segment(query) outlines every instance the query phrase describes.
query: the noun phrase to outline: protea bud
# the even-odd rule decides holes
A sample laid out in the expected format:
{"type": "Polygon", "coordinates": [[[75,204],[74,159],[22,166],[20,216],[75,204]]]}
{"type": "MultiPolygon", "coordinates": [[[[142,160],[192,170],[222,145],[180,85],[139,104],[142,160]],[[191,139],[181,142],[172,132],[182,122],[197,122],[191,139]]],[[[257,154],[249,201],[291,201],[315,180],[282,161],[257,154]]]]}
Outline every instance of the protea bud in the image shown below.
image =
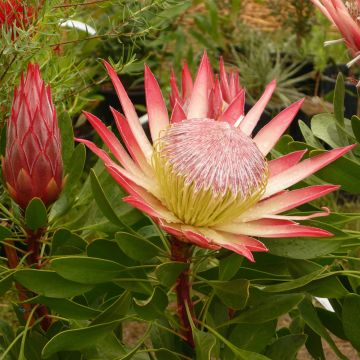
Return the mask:
{"type": "Polygon", "coordinates": [[[47,206],[54,202],[58,197],[62,187],[63,167],[61,153],[61,141],[55,108],[52,101],[50,87],[45,84],[41,77],[38,65],[29,64],[26,79],[22,74],[19,87],[15,88],[11,114],[7,124],[7,141],[5,155],[3,162],[3,174],[7,189],[15,202],[17,202],[24,210],[32,198],[39,197],[47,206]]]}

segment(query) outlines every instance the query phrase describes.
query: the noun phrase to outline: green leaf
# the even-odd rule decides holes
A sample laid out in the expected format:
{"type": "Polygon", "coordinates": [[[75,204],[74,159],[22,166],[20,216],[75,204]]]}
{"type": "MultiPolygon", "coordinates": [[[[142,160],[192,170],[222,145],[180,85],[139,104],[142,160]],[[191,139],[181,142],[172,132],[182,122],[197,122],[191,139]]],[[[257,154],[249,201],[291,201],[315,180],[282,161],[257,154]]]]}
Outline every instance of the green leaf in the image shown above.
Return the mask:
{"type": "Polygon", "coordinates": [[[5,155],[6,144],[7,138],[7,126],[3,126],[1,130],[0,137],[0,155],[3,156],[5,155]]]}
{"type": "Polygon", "coordinates": [[[176,281],[179,275],[190,266],[186,263],[182,262],[176,262],[172,261],[174,262],[168,262],[158,265],[155,270],[155,274],[161,284],[166,287],[171,287],[176,281]]]}
{"type": "Polygon", "coordinates": [[[276,330],[277,320],[273,320],[268,322],[260,324],[238,324],[232,328],[231,332],[228,338],[233,344],[242,349],[259,353],[262,353],[265,348],[272,339],[274,338],[276,330]]]}
{"type": "Polygon", "coordinates": [[[359,327],[360,321],[360,295],[354,294],[350,294],[345,297],[342,312],[342,319],[344,331],[349,340],[353,344],[354,348],[360,351],[360,325],[359,327]]]}
{"type": "Polygon", "coordinates": [[[103,338],[110,332],[118,326],[120,322],[118,320],[107,323],[101,324],[86,327],[78,329],[73,329],[64,331],[56,335],[50,339],[43,349],[42,354],[45,359],[61,351],[68,351],[81,350],[93,346],[97,342],[103,338]]]}
{"type": "Polygon", "coordinates": [[[58,122],[59,126],[61,135],[62,151],[62,159],[64,164],[65,172],[66,174],[71,163],[70,160],[74,150],[74,136],[72,122],[70,115],[64,111],[59,115],[58,122]]]}
{"type": "Polygon", "coordinates": [[[159,249],[148,240],[145,238],[139,236],[135,236],[124,232],[118,232],[115,236],[115,240],[123,252],[129,257],[135,260],[139,261],[143,261],[148,260],[154,257],[159,253],[159,249]]]}
{"type": "Polygon", "coordinates": [[[25,211],[25,221],[26,225],[29,229],[34,231],[41,228],[46,227],[48,221],[46,208],[44,204],[40,198],[33,198],[28,205],[25,211]]]}
{"type": "Polygon", "coordinates": [[[127,291],[126,291],[120,295],[114,302],[103,311],[92,321],[91,325],[97,325],[95,324],[105,323],[116,318],[120,319],[126,315],[130,307],[131,303],[131,297],[129,292],[127,291]]]}
{"type": "MultiPolygon", "coordinates": [[[[134,348],[129,351],[126,355],[122,355],[122,356],[115,359],[113,360],[128,360],[132,359],[137,360],[134,356],[137,352],[138,350],[148,337],[148,335],[151,329],[152,325],[150,324],[147,329],[144,335],[143,336],[134,347],[134,348]]],[[[148,358],[146,357],[145,357],[144,360],[148,358]]],[[[143,360],[142,358],[141,360],[143,360]]]]}
{"type": "Polygon", "coordinates": [[[153,20],[160,23],[161,26],[161,22],[166,18],[175,18],[182,14],[191,6],[192,2],[189,0],[185,0],[178,3],[180,4],[173,5],[168,8],[167,8],[159,13],[157,17],[156,15],[153,20]]]}
{"type": "Polygon", "coordinates": [[[169,349],[165,348],[158,348],[152,351],[157,354],[156,355],[156,359],[159,360],[183,360],[183,354],[177,353],[169,349]]]}
{"type": "MultiPolygon", "coordinates": [[[[356,194],[360,194],[360,179],[359,175],[360,171],[360,164],[354,161],[344,157],[341,157],[317,172],[315,175],[328,182],[341,185],[342,189],[351,193],[356,194]]],[[[317,155],[323,153],[323,151],[312,151],[310,155],[317,155]]]]}
{"type": "Polygon", "coordinates": [[[338,249],[344,242],[343,240],[333,240],[315,238],[297,238],[265,239],[265,238],[261,240],[268,248],[271,254],[279,256],[297,259],[310,259],[325,255],[327,255],[332,252],[338,249]]]}
{"type": "Polygon", "coordinates": [[[87,242],[78,235],[66,229],[58,229],[54,234],[53,239],[51,243],[52,247],[51,251],[52,255],[70,255],[82,253],[86,250],[87,242]]]}
{"type": "Polygon", "coordinates": [[[108,282],[120,275],[124,268],[123,266],[115,262],[108,260],[97,258],[93,258],[82,256],[69,256],[67,257],[63,257],[57,258],[51,261],[51,266],[59,275],[68,280],[75,281],[84,284],[96,284],[108,282]]]}
{"type": "Polygon", "coordinates": [[[300,294],[286,294],[282,295],[267,295],[257,300],[250,302],[249,300],[248,308],[243,311],[237,316],[231,320],[221,326],[232,324],[241,323],[263,323],[277,318],[282,315],[287,313],[296,306],[299,302],[303,300],[304,295],[300,294]]]}
{"type": "Polygon", "coordinates": [[[14,335],[13,324],[11,324],[7,322],[2,319],[0,319],[0,348],[2,351],[2,346],[6,347],[6,348],[10,345],[13,340],[15,336],[14,335]]]}
{"type": "Polygon", "coordinates": [[[64,299],[52,298],[42,296],[38,296],[38,297],[31,299],[31,303],[39,304],[43,304],[47,306],[52,310],[60,315],[71,319],[78,320],[87,320],[95,317],[100,314],[100,311],[77,303],[73,301],[68,299],[64,299]]]}
{"type": "Polygon", "coordinates": [[[94,198],[98,206],[102,212],[105,217],[111,222],[116,225],[122,228],[126,227],[122,220],[117,216],[112,207],[109,201],[106,196],[104,191],[94,171],[91,168],[90,173],[90,178],[91,186],[94,198]]]}
{"type": "Polygon", "coordinates": [[[36,293],[47,297],[60,298],[66,298],[75,296],[83,293],[91,289],[91,286],[82,284],[67,280],[62,277],[53,271],[32,269],[25,269],[16,271],[14,275],[16,280],[24,286],[30,290],[36,293]]]}
{"type": "Polygon", "coordinates": [[[233,278],[240,268],[243,262],[244,258],[235,253],[232,253],[227,257],[221,260],[219,266],[219,280],[225,280],[223,281],[229,280],[233,278]]]}
{"type": "Polygon", "coordinates": [[[347,359],[340,351],[337,347],[334,341],[328,333],[318,317],[316,312],[310,300],[306,297],[298,306],[299,310],[302,317],[309,327],[326,341],[340,359],[347,359]]]}
{"type": "Polygon", "coordinates": [[[0,225],[0,241],[1,241],[7,238],[11,238],[12,236],[12,232],[7,227],[0,225]]]}
{"type": "Polygon", "coordinates": [[[213,289],[220,301],[230,308],[237,310],[244,308],[247,302],[249,295],[249,291],[250,281],[243,279],[234,279],[236,280],[224,281],[213,281],[207,282],[213,289]]]}
{"type": "Polygon", "coordinates": [[[357,141],[360,142],[360,119],[359,117],[354,115],[351,119],[351,124],[354,135],[357,141]]]}
{"type": "Polygon", "coordinates": [[[0,279],[0,295],[2,295],[12,286],[13,278],[13,273],[11,273],[6,276],[0,279]]]}
{"type": "MultiPolygon", "coordinates": [[[[306,291],[311,294],[315,296],[330,298],[341,298],[348,294],[348,292],[339,280],[339,279],[329,272],[321,275],[321,279],[315,279],[301,288],[302,291],[306,291]]],[[[287,261],[289,271],[293,277],[298,278],[309,275],[318,271],[322,273],[322,271],[325,267],[314,262],[306,260],[297,260],[293,259],[287,261]]]]}
{"type": "Polygon", "coordinates": [[[321,339],[322,338],[307,325],[305,325],[304,330],[305,334],[308,336],[305,344],[306,348],[311,356],[315,359],[322,360],[326,360],[321,339]]]}
{"type": "Polygon", "coordinates": [[[276,144],[274,148],[274,149],[276,152],[280,152],[281,154],[285,154],[289,153],[289,143],[294,141],[294,140],[290,135],[286,134],[284,134],[276,144]]]}
{"type": "Polygon", "coordinates": [[[333,102],[334,104],[334,114],[336,119],[339,124],[339,125],[343,126],[344,124],[344,110],[345,86],[344,79],[342,73],[339,72],[336,82],[334,96],[333,102]]]}
{"type": "Polygon", "coordinates": [[[134,309],[142,319],[150,321],[158,318],[163,315],[166,308],[168,304],[168,299],[166,293],[159,287],[155,287],[155,288],[151,296],[146,300],[140,300],[134,299],[134,309]]]}
{"type": "Polygon", "coordinates": [[[326,310],[322,308],[317,308],[316,306],[316,311],[319,318],[325,327],[340,339],[347,340],[347,338],[344,332],[343,325],[341,320],[336,313],[326,310]]]}
{"type": "Polygon", "coordinates": [[[193,330],[193,335],[195,344],[196,358],[198,360],[211,360],[212,351],[216,343],[216,339],[213,334],[207,332],[201,331],[195,327],[191,330],[193,330]]]}
{"type": "MultiPolygon", "coordinates": [[[[82,351],[82,355],[83,359],[91,360],[112,360],[116,359],[120,356],[126,354],[126,351],[124,346],[115,334],[116,333],[112,332],[105,337],[96,342],[95,346],[82,351]]],[[[62,358],[59,360],[63,360],[62,358]]],[[[136,360],[135,358],[132,360],[136,360]]],[[[53,360],[57,360],[59,359],[55,359],[53,360]]]]}
{"type": "Polygon", "coordinates": [[[88,257],[95,257],[99,258],[113,261],[125,266],[129,267],[133,266],[137,264],[136,262],[125,255],[118,245],[114,240],[96,239],[90,243],[87,247],[86,251],[88,257]]]}
{"type": "Polygon", "coordinates": [[[296,356],[298,351],[305,342],[308,336],[301,334],[296,334],[294,335],[290,335],[284,336],[280,338],[270,345],[266,350],[265,355],[274,360],[294,360],[296,356]]]}
{"type": "Polygon", "coordinates": [[[121,277],[115,279],[113,282],[120,287],[124,289],[130,290],[130,291],[142,294],[149,295],[153,292],[153,288],[150,281],[149,281],[146,273],[143,269],[137,268],[131,269],[133,268],[127,268],[121,275],[121,277]]]}
{"type": "MultiPolygon", "coordinates": [[[[306,143],[316,148],[323,148],[323,147],[319,141],[318,141],[314,135],[312,130],[302,121],[300,119],[299,123],[299,127],[306,143]]],[[[314,118],[313,116],[312,120],[312,122],[314,118]]]]}
{"type": "Polygon", "coordinates": [[[283,283],[272,285],[270,285],[262,287],[262,291],[269,292],[283,292],[296,289],[302,287],[318,278],[320,275],[327,271],[328,270],[324,267],[321,268],[311,273],[289,281],[283,283]]]}
{"type": "MultiPolygon", "coordinates": [[[[210,332],[217,338],[227,346],[233,353],[231,358],[227,358],[230,360],[236,359],[237,360],[269,360],[269,358],[263,355],[241,349],[236,346],[229,341],[208,325],[204,324],[204,325],[208,330],[210,332]]],[[[194,328],[194,326],[192,323],[192,327],[194,328]]]]}
{"type": "Polygon", "coordinates": [[[86,157],[86,152],[84,144],[78,144],[72,153],[72,155],[69,164],[66,181],[65,183],[64,190],[62,191],[66,192],[71,191],[73,187],[78,181],[81,177],[84,168],[86,157]]]}
{"type": "MultiPolygon", "coordinates": [[[[311,128],[313,135],[325,142],[327,144],[334,148],[344,146],[349,144],[343,142],[343,137],[345,137],[345,130],[339,126],[333,114],[324,113],[313,116],[311,122],[311,128]]],[[[316,148],[322,149],[324,146],[316,146],[312,143],[306,142],[310,145],[314,146],[316,148]]]]}
{"type": "MultiPolygon", "coordinates": [[[[179,348],[175,345],[178,344],[177,335],[167,330],[171,328],[169,321],[163,316],[153,322],[153,325],[151,331],[151,341],[154,348],[161,349],[171,349],[178,352],[179,348]]],[[[163,357],[161,353],[158,356],[158,360],[168,360],[168,359],[165,353],[163,357]]]]}

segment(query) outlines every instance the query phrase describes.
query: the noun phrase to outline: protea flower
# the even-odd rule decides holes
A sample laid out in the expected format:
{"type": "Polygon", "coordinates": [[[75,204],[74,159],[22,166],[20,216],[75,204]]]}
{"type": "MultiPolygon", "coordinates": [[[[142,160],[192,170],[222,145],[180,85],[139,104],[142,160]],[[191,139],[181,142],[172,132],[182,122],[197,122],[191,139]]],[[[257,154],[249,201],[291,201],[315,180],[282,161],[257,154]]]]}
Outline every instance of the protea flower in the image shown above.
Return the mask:
{"type": "MultiPolygon", "coordinates": [[[[348,63],[348,67],[360,60],[360,0],[349,0],[344,3],[342,0],[311,0],[323,13],[338,29],[344,39],[340,41],[344,41],[354,59],[348,63]]],[[[329,44],[334,43],[334,41],[330,41],[326,43],[329,44]]]]}
{"type": "Polygon", "coordinates": [[[25,79],[22,74],[19,87],[15,88],[11,114],[7,124],[7,141],[5,155],[3,159],[3,174],[6,186],[13,200],[19,204],[21,208],[25,209],[31,199],[37,197],[41,199],[45,205],[49,205],[57,199],[62,187],[63,163],[62,165],[60,132],[58,126],[55,108],[52,101],[50,86],[46,85],[42,79],[38,65],[29,64],[25,79]]]}
{"type": "Polygon", "coordinates": [[[15,24],[19,28],[26,28],[30,23],[30,21],[34,14],[34,8],[28,4],[27,5],[27,1],[17,0],[0,0],[0,27],[6,26],[7,30],[11,30],[15,24]]]}
{"type": "Polygon", "coordinates": [[[181,97],[172,78],[172,100],[173,108],[170,119],[158,83],[149,68],[145,65],[145,85],[146,99],[152,143],[146,137],[134,108],[113,68],[104,62],[119,97],[125,116],[111,107],[117,126],[128,151],[124,148],[116,137],[95,115],[85,112],[87,118],[110,150],[118,162],[113,161],[108,154],[88,140],[76,139],[85,144],[104,161],[107,170],[113,177],[129,194],[123,200],[149,215],[167,232],[182,241],[210,249],[227,248],[253,261],[252,252],[268,250],[256,237],[271,238],[309,236],[332,236],[328,231],[299,224],[295,221],[328,215],[328,209],[308,216],[293,216],[280,214],[336,190],[339,186],[329,185],[317,185],[291,191],[285,190],[311,175],[350,150],[352,146],[332,150],[302,161],[305,151],[297,151],[268,162],[266,157],[294,118],[304,100],[294,103],[277,115],[252,138],[252,133],[276,86],[275,80],[267,86],[261,98],[245,116],[244,111],[244,92],[237,83],[237,75],[228,76],[221,64],[220,80],[213,76],[207,55],[204,54],[194,84],[186,66],[183,72],[181,97]]]}

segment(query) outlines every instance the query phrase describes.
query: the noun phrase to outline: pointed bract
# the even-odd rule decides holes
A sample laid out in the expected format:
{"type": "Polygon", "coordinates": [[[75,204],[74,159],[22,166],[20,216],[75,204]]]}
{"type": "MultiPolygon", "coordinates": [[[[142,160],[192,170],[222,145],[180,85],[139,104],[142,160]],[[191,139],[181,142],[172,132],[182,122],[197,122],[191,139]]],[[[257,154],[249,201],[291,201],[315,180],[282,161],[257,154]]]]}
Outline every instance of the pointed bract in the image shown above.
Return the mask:
{"type": "Polygon", "coordinates": [[[268,84],[262,96],[250,110],[240,124],[239,127],[246,135],[251,135],[258,122],[268,103],[276,87],[276,81],[274,80],[268,84]]]}
{"type": "Polygon", "coordinates": [[[159,86],[154,76],[151,71],[147,65],[145,65],[145,88],[146,102],[148,113],[149,123],[152,139],[154,143],[159,137],[161,131],[165,129],[169,126],[169,121],[168,114],[162,94],[159,86]]]}

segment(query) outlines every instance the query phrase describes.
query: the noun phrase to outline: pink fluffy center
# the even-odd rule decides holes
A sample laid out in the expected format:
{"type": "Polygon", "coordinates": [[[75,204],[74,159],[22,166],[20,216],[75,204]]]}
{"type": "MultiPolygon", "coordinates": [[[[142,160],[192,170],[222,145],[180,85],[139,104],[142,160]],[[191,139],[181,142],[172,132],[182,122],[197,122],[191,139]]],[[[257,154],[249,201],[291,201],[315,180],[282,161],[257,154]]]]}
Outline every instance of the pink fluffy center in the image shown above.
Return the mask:
{"type": "Polygon", "coordinates": [[[160,141],[161,155],[171,167],[173,173],[185,179],[185,185],[193,185],[194,191],[211,190],[217,195],[224,195],[230,191],[235,197],[239,196],[244,199],[249,197],[255,191],[262,187],[267,179],[267,163],[263,156],[252,139],[245,134],[238,128],[233,127],[227,123],[204,118],[187,120],[173,125],[163,134],[160,141]]]}

